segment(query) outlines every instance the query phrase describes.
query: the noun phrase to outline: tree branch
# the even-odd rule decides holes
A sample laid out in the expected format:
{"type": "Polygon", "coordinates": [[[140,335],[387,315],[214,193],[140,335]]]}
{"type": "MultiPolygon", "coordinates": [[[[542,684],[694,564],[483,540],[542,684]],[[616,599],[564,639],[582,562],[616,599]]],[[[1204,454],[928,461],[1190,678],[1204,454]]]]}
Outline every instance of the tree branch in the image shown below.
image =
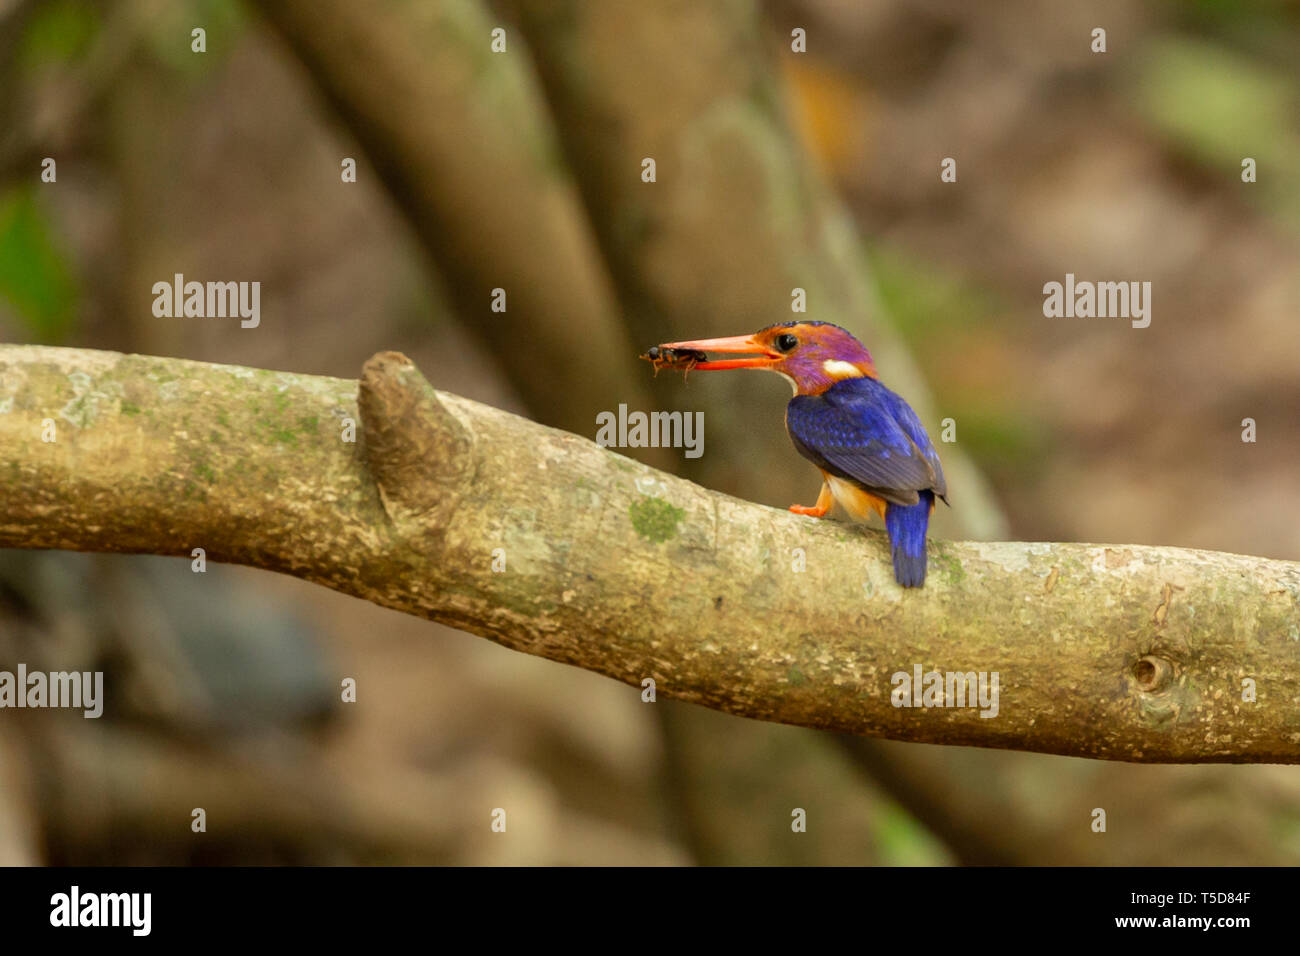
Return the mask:
{"type": "Polygon", "coordinates": [[[0,346],[1,546],[188,555],[201,546],[209,558],[289,573],[367,600],[464,629],[511,648],[593,670],[633,685],[653,677],[659,693],[744,716],[878,737],[1148,762],[1300,762],[1298,563],[1173,548],[1074,544],[930,542],[931,575],[924,590],[906,593],[894,583],[882,533],[833,521],[816,521],[721,495],[627,459],[591,442],[431,388],[403,356],[386,352],[367,363],[360,382],[86,350],[0,346]],[[997,716],[981,717],[979,707],[894,707],[891,675],[921,670],[997,672],[1000,692],[997,716]],[[355,444],[340,439],[349,419],[363,423],[355,444]],[[1243,680],[1254,681],[1258,702],[1243,702],[1243,680]]]}

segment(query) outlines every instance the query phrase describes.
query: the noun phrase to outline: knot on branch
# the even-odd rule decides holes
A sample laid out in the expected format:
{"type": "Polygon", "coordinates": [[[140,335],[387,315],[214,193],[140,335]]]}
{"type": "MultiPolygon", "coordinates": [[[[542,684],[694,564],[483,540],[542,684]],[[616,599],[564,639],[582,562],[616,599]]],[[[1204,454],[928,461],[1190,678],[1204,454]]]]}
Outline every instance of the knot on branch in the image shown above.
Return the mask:
{"type": "Polygon", "coordinates": [[[1139,689],[1148,693],[1155,693],[1165,688],[1171,680],[1173,673],[1172,665],[1165,659],[1151,655],[1147,655],[1138,660],[1134,667],[1134,673],[1139,689]]]}
{"type": "Polygon", "coordinates": [[[472,436],[459,420],[440,402],[434,390],[406,356],[397,352],[378,353],[365,363],[359,384],[358,403],[362,423],[364,455],[388,515],[398,522],[416,520],[431,530],[441,527],[454,506],[458,487],[471,468],[472,436]]]}

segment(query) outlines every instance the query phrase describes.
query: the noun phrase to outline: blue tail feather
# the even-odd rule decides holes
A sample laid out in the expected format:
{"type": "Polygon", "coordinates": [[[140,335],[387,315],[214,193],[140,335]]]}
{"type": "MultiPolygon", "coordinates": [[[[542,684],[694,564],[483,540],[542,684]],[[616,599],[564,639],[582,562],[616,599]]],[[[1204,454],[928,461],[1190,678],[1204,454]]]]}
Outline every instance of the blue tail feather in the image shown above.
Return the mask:
{"type": "Polygon", "coordinates": [[[920,491],[918,504],[902,506],[890,503],[886,508],[885,523],[890,541],[896,580],[904,587],[918,587],[924,584],[927,566],[926,549],[926,538],[929,518],[934,504],[934,494],[930,491],[920,491]]]}

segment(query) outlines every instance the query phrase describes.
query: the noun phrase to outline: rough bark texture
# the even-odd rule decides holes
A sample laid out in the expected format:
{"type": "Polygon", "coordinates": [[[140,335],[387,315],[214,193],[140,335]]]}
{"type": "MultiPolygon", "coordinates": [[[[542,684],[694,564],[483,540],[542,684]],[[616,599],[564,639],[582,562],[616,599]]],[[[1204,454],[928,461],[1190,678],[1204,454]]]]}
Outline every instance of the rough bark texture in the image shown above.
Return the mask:
{"type": "Polygon", "coordinates": [[[282,571],[393,608],[446,623],[522,651],[594,670],[634,685],[653,677],[659,693],[744,716],[879,737],[1151,762],[1300,762],[1299,564],[1185,549],[1075,544],[930,542],[931,578],[923,590],[906,592],[894,583],[882,532],[748,504],[651,469],[587,441],[430,388],[403,356],[386,352],[367,363],[360,385],[352,381],[86,350],[0,346],[0,546],[188,555],[200,546],[211,559],[282,571]],[[984,719],[977,708],[895,708],[890,676],[922,670],[998,672],[999,713],[984,719]],[[340,439],[348,420],[363,423],[353,444],[340,439]],[[1257,686],[1257,702],[1242,701],[1246,678],[1257,686]]]}

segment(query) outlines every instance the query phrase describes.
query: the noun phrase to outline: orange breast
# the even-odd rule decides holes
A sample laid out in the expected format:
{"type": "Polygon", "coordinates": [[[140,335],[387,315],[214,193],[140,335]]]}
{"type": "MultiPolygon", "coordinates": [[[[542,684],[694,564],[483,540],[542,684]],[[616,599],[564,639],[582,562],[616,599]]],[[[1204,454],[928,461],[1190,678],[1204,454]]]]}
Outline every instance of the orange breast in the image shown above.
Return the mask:
{"type": "Polygon", "coordinates": [[[865,491],[848,481],[823,472],[825,478],[836,501],[850,514],[860,520],[867,520],[873,511],[883,519],[887,503],[884,499],[865,491]]]}

